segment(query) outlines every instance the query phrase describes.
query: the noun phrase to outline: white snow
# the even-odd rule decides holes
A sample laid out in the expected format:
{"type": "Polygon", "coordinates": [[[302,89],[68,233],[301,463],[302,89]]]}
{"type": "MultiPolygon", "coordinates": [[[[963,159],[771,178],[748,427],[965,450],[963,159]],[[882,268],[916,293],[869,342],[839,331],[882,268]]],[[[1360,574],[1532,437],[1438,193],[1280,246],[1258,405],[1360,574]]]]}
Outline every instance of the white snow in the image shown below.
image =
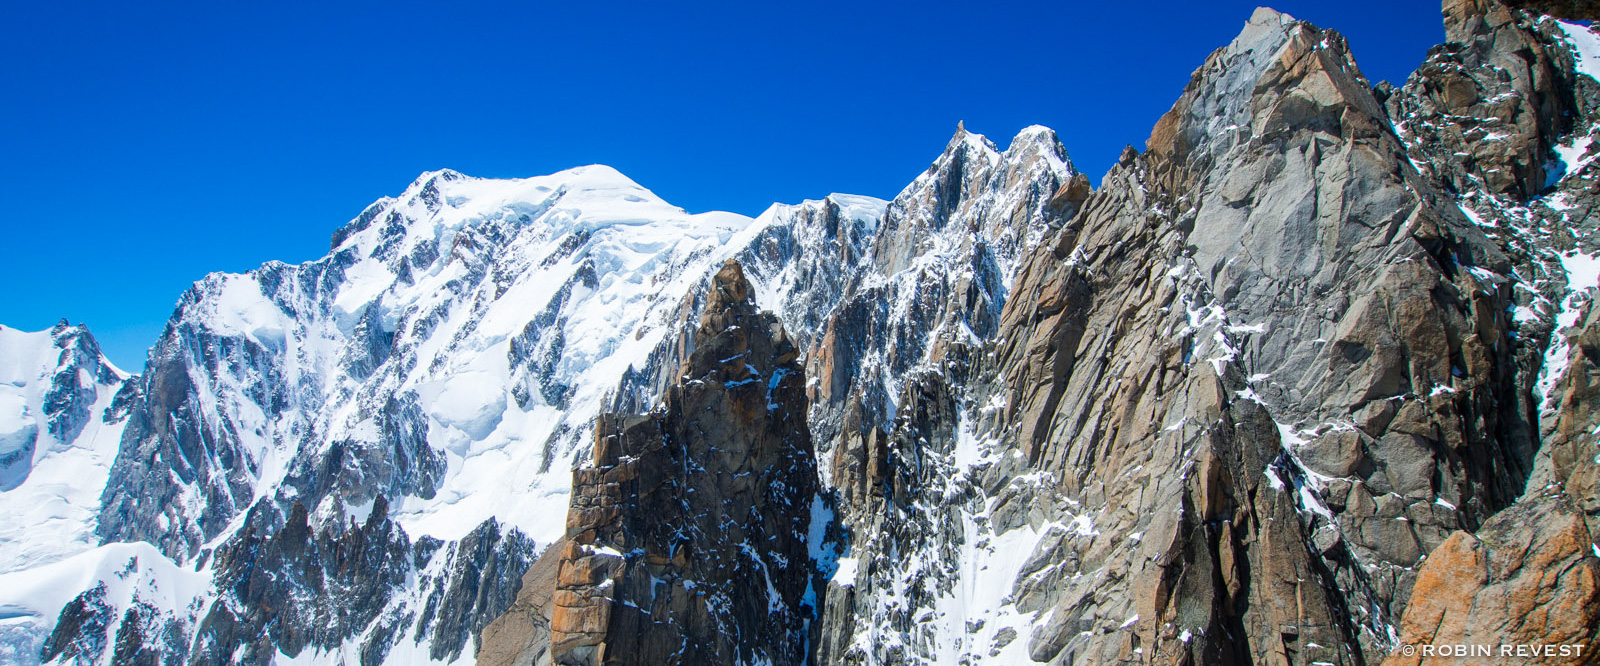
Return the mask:
{"type": "Polygon", "coordinates": [[[472,441],[482,441],[490,435],[505,415],[507,400],[504,379],[494,373],[467,370],[439,380],[419,384],[417,388],[421,405],[438,422],[459,431],[472,441]]]}
{"type": "Polygon", "coordinates": [[[1558,25],[1574,48],[1574,63],[1578,72],[1600,81],[1600,38],[1589,28],[1580,24],[1566,21],[1557,21],[1558,25]]]}
{"type": "MultiPolygon", "coordinates": [[[[1575,67],[1578,72],[1600,82],[1600,38],[1589,27],[1566,21],[1557,21],[1558,26],[1572,47],[1575,67]]],[[[1564,174],[1569,175],[1577,173],[1594,160],[1595,156],[1583,157],[1593,143],[1592,132],[1575,132],[1572,139],[1554,147],[1558,157],[1565,165],[1564,174]]],[[[1563,195],[1557,195],[1548,202],[1552,208],[1559,211],[1570,208],[1563,195]]]]}
{"type": "Polygon", "coordinates": [[[1566,334],[1569,329],[1577,324],[1585,302],[1600,292],[1596,290],[1600,283],[1600,255],[1590,255],[1575,250],[1559,255],[1562,268],[1566,274],[1568,284],[1567,295],[1561,299],[1557,309],[1555,330],[1545,356],[1540,374],[1534,390],[1539,397],[1542,411],[1553,407],[1553,391],[1568,367],[1570,350],[1566,334]]]}
{"type": "Polygon", "coordinates": [[[38,423],[32,412],[27,397],[16,387],[8,385],[0,385],[0,456],[12,454],[33,443],[38,433],[38,423]]]}
{"type": "Polygon", "coordinates": [[[1274,467],[1270,465],[1265,468],[1263,473],[1270,485],[1275,491],[1282,492],[1286,489],[1286,485],[1279,475],[1278,470],[1274,467]]]}
{"type": "Polygon", "coordinates": [[[1280,440],[1284,447],[1291,450],[1307,443],[1307,440],[1291,425],[1280,423],[1275,423],[1280,433],[1280,440]]]}
{"type": "Polygon", "coordinates": [[[838,568],[831,578],[832,582],[841,586],[849,587],[856,584],[858,569],[858,563],[856,558],[842,558],[838,560],[838,568]]]}
{"type": "MultiPolygon", "coordinates": [[[[1553,148],[1565,166],[1565,173],[1569,174],[1577,172],[1594,160],[1594,156],[1584,157],[1593,141],[1592,136],[1577,136],[1567,143],[1558,144],[1553,148]]],[[[1563,197],[1559,202],[1552,202],[1552,208],[1559,210],[1570,208],[1563,197]]]]}
{"type": "Polygon", "coordinates": [[[215,310],[213,321],[217,331],[226,334],[242,335],[270,349],[279,349],[283,347],[286,331],[292,326],[286,314],[265,297],[258,282],[243,276],[228,275],[222,277],[220,288],[213,302],[215,310]]]}
{"type": "Polygon", "coordinates": [[[82,552],[66,559],[24,570],[0,574],[0,662],[11,664],[37,663],[39,648],[52,628],[63,606],[81,593],[103,583],[107,587],[105,601],[120,615],[135,599],[171,616],[186,618],[192,627],[196,611],[203,607],[209,595],[211,575],[209,569],[198,572],[176,565],[146,542],[110,544],[82,552]]]}
{"type": "Polygon", "coordinates": [[[1561,263],[1567,273],[1569,289],[1577,291],[1591,288],[1600,285],[1600,255],[1587,255],[1581,252],[1574,250],[1561,255],[1561,263]]]}

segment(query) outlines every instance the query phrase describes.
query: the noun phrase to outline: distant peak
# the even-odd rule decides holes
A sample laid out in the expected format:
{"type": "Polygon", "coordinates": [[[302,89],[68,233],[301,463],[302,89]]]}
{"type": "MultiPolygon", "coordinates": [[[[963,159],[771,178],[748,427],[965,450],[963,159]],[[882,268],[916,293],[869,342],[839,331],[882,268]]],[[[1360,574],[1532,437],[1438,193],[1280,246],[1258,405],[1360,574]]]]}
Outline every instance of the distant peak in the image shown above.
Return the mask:
{"type": "Polygon", "coordinates": [[[467,178],[467,176],[457,171],[447,168],[444,168],[436,170],[424,172],[417,180],[420,182],[436,178],[446,181],[453,181],[467,178]]]}
{"type": "Polygon", "coordinates": [[[949,153],[964,146],[981,149],[998,153],[998,148],[984,135],[972,132],[966,129],[963,122],[958,122],[958,127],[946,146],[945,153],[949,153]]]}
{"type": "Polygon", "coordinates": [[[1035,124],[1026,127],[1019,131],[1015,138],[1019,139],[1029,137],[1044,136],[1055,138],[1057,135],[1053,129],[1042,125],[1035,124]]]}
{"type": "Polygon", "coordinates": [[[435,170],[424,171],[415,178],[407,189],[413,190],[425,187],[430,183],[442,181],[448,182],[466,179],[470,177],[452,169],[443,168],[435,170]]]}
{"type": "Polygon", "coordinates": [[[1007,154],[1017,150],[1029,148],[1051,152],[1065,158],[1066,154],[1065,148],[1061,143],[1058,135],[1053,129],[1040,125],[1031,125],[1020,130],[1011,141],[1007,148],[1007,154]]]}
{"type": "Polygon", "coordinates": [[[1279,25],[1286,25],[1296,22],[1296,19],[1292,16],[1269,7],[1261,6],[1255,9],[1248,22],[1254,24],[1263,24],[1270,25],[1275,23],[1279,25]]]}

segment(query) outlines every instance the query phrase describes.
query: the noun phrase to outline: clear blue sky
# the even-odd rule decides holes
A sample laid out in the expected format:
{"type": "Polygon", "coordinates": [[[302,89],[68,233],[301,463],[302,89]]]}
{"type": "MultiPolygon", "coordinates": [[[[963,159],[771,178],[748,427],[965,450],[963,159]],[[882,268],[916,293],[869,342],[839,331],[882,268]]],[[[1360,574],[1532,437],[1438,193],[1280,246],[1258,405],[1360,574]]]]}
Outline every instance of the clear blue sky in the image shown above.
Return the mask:
{"type": "MultiPolygon", "coordinates": [[[[773,201],[792,202],[840,191],[890,198],[936,157],[959,121],[1002,144],[1030,123],[1055,127],[1077,165],[1097,181],[1127,143],[1140,145],[1208,53],[1229,41],[1249,18],[1254,2],[834,3],[287,3],[6,2],[0,5],[0,224],[5,250],[0,265],[0,323],[36,331],[64,318],[89,324],[115,363],[136,372],[183,289],[209,271],[245,271],[271,259],[302,262],[325,254],[330,233],[379,196],[398,194],[421,171],[447,167],[480,177],[525,177],[590,163],[611,164],[677,206],[757,214],[773,201]]],[[[1368,78],[1402,81],[1442,35],[1437,2],[1288,0],[1275,7],[1347,35],[1368,78]]]]}

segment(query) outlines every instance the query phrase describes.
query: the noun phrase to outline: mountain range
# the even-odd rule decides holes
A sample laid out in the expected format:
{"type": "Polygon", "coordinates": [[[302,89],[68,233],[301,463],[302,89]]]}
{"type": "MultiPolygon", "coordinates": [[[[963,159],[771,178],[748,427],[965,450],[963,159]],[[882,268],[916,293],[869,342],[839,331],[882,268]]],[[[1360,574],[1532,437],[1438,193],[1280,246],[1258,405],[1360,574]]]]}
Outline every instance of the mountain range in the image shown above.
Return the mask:
{"type": "MultiPolygon", "coordinates": [[[[1367,81],[1341,35],[1269,9],[1256,10],[1235,40],[1210,55],[1140,150],[1130,146],[1094,187],[1049,128],[1026,127],[1004,146],[960,128],[931,165],[892,200],[838,194],[749,216],[682,211],[605,165],[510,181],[431,171],[336,230],[322,259],[207,276],[184,293],[138,375],[113,367],[83,325],[0,333],[0,581],[0,662],[22,664],[1188,664],[1413,664],[1435,660],[1416,645],[1595,645],[1600,631],[1600,284],[1600,34],[1587,27],[1600,8],[1575,1],[1444,0],[1445,38],[1402,86],[1367,81]]],[[[1600,664],[1588,651],[1547,655],[1543,663],[1600,664]]]]}

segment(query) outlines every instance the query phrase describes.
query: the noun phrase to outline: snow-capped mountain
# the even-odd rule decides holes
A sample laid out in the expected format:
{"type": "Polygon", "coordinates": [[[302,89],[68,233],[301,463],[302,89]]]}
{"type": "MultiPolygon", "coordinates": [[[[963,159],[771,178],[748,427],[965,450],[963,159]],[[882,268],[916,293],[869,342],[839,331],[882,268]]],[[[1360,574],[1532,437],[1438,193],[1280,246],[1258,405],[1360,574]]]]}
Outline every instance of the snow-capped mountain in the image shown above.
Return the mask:
{"type": "MultiPolygon", "coordinates": [[[[27,332],[0,326],[0,512],[7,518],[0,522],[0,576],[12,581],[38,578],[40,570],[99,545],[95,535],[100,496],[117,451],[136,383],[104,357],[87,328],[61,322],[47,331],[27,332]]],[[[70,584],[61,590],[65,598],[26,594],[13,587],[0,602],[0,661],[23,663],[37,658],[39,631],[48,631],[48,623],[33,615],[35,608],[53,614],[82,587],[70,584]]]]}
{"type": "MultiPolygon", "coordinates": [[[[721,212],[689,216],[608,167],[592,165],[545,177],[506,181],[474,179],[449,171],[425,174],[397,198],[378,201],[337,233],[328,257],[297,266],[272,263],[245,275],[212,274],[188,291],[151,356],[104,498],[97,532],[108,542],[140,541],[155,544],[170,561],[221,577],[276,545],[258,538],[299,527],[334,552],[378,529],[389,543],[372,557],[408,562],[359,604],[366,622],[349,622],[300,644],[272,644],[250,658],[265,661],[280,653],[384,652],[414,632],[429,659],[471,659],[470,637],[502,610],[528,557],[563,534],[570,471],[584,454],[595,417],[678,331],[680,309],[720,261],[740,253],[778,279],[760,283],[773,293],[793,293],[794,308],[814,307],[823,282],[843,279],[815,254],[847,255],[872,231],[883,202],[849,195],[773,209],[756,219],[721,212]],[[463,618],[438,616],[438,601],[485,586],[499,587],[501,600],[470,599],[463,618]],[[497,568],[491,581],[481,570],[492,561],[497,568]]],[[[218,618],[268,631],[285,618],[253,618],[238,609],[256,594],[299,596],[307,624],[330,606],[307,581],[289,581],[284,590],[220,590],[195,605],[152,606],[179,618],[180,631],[222,661],[255,638],[214,629],[218,618]]],[[[107,600],[102,613],[115,619],[135,597],[107,600]]],[[[93,645],[68,655],[83,659],[93,645]]]]}
{"type": "MultiPolygon", "coordinates": [[[[425,613],[429,576],[447,578],[459,568],[453,546],[489,531],[512,568],[562,534],[571,470],[586,452],[594,418],[641,386],[648,371],[676,353],[681,327],[696,320],[706,277],[726,258],[737,257],[750,267],[754,287],[796,321],[797,339],[809,338],[855,275],[848,267],[867,252],[886,202],[849,195],[774,207],[756,219],[724,213],[686,215],[606,166],[593,166],[544,177],[510,181],[472,179],[449,171],[425,174],[397,198],[379,201],[336,234],[329,256],[300,266],[272,263],[245,275],[212,274],[184,294],[146,369],[110,479],[97,531],[106,541],[154,543],[170,561],[212,575],[236,562],[241,543],[297,525],[296,505],[306,506],[306,529],[335,541],[358,532],[378,502],[395,552],[413,551],[412,571],[366,605],[373,620],[425,613]]],[[[219,606],[239,601],[220,589],[173,606],[149,602],[134,591],[99,597],[111,636],[127,604],[151,606],[178,619],[176,631],[195,641],[219,606]]],[[[320,636],[307,654],[373,646],[368,626],[349,626],[344,635],[320,636]]],[[[124,562],[151,579],[162,566],[147,554],[124,562]]],[[[61,654],[80,660],[96,649],[91,641],[61,654]]],[[[464,658],[459,640],[433,658],[464,658]]],[[[476,608],[483,624],[503,609],[476,608]]],[[[494,581],[514,595],[514,576],[494,581]]]]}
{"type": "Polygon", "coordinates": [[[46,564],[98,544],[94,534],[100,494],[116,452],[132,395],[118,393],[129,377],[106,360],[88,329],[62,322],[49,330],[30,333],[0,326],[0,510],[9,518],[0,525],[0,573],[46,564]]]}

